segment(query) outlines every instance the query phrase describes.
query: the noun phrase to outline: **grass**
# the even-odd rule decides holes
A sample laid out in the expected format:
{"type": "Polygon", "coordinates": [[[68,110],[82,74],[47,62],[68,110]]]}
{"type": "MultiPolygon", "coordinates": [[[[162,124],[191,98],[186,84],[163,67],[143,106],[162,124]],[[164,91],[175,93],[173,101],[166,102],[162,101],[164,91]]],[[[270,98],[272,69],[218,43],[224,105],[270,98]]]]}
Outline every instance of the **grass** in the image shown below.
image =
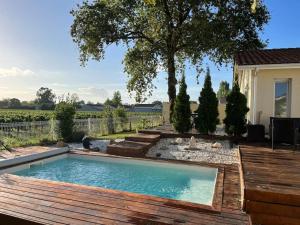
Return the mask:
{"type": "MultiPolygon", "coordinates": [[[[57,143],[55,142],[57,141],[49,140],[47,135],[43,137],[35,137],[26,139],[14,137],[6,137],[1,140],[2,142],[3,140],[4,145],[9,148],[20,147],[32,146],[39,145],[49,145],[57,143]]],[[[2,146],[0,146],[0,151],[6,149],[2,146]]]]}
{"type": "MultiPolygon", "coordinates": [[[[8,148],[21,147],[31,146],[44,145],[50,145],[54,144],[58,141],[56,140],[50,140],[49,141],[48,136],[44,135],[44,136],[30,138],[26,139],[14,137],[6,137],[0,140],[2,140],[4,144],[4,145],[8,147],[8,148]]],[[[135,135],[137,133],[134,131],[130,131],[125,132],[122,132],[108,135],[104,135],[96,137],[92,137],[95,139],[100,140],[103,140],[123,139],[126,137],[135,135]]],[[[0,146],[0,151],[6,149],[2,146],[0,146]]]]}

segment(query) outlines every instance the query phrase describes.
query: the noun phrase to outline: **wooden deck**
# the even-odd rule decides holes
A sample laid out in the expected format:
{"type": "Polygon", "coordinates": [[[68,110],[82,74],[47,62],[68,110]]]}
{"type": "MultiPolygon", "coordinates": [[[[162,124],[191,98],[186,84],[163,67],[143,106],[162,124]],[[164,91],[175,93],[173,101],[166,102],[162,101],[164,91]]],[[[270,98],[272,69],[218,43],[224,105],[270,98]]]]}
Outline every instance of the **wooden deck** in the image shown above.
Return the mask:
{"type": "Polygon", "coordinates": [[[300,225],[300,152],[298,151],[283,150],[277,149],[273,151],[269,148],[265,147],[249,146],[244,145],[240,147],[240,154],[244,184],[244,207],[246,211],[251,214],[253,224],[292,225],[300,225]]]}
{"type": "Polygon", "coordinates": [[[22,147],[14,148],[13,151],[9,152],[10,151],[4,150],[0,151],[0,160],[10,159],[22,156],[33,155],[31,154],[41,153],[53,150],[53,149],[58,148],[55,146],[32,146],[28,147],[22,147]]]}
{"type": "Polygon", "coordinates": [[[83,186],[74,184],[50,181],[21,177],[7,174],[0,176],[0,221],[6,224],[75,224],[145,224],[149,225],[154,224],[190,224],[205,225],[209,224],[240,225],[249,224],[249,217],[240,210],[241,206],[240,201],[241,196],[240,192],[239,173],[237,165],[219,165],[223,173],[223,184],[217,184],[224,188],[219,192],[220,206],[218,210],[213,210],[206,206],[203,207],[197,204],[180,202],[173,200],[130,193],[94,187],[83,186]]]}

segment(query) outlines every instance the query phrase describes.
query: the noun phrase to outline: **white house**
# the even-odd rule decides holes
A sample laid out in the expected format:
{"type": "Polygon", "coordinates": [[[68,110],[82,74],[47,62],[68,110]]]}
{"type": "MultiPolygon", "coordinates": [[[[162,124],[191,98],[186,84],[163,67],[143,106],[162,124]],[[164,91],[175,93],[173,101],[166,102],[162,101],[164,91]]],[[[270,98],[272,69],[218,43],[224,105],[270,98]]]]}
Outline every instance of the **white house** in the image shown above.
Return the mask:
{"type": "Polygon", "coordinates": [[[253,124],[263,124],[267,128],[269,125],[270,117],[300,117],[300,48],[287,48],[285,49],[272,49],[258,50],[239,52],[235,58],[234,75],[240,86],[241,92],[246,95],[248,107],[251,108],[246,118],[253,124]]]}

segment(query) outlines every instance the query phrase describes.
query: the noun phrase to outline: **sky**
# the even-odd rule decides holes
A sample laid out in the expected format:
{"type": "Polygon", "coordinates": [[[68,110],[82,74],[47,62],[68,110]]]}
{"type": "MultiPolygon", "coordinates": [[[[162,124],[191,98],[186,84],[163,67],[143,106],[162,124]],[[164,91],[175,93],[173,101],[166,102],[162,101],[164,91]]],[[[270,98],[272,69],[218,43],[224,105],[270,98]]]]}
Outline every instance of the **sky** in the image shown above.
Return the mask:
{"type": "MultiPolygon", "coordinates": [[[[73,19],[69,11],[82,1],[76,0],[0,0],[0,99],[7,98],[18,98],[22,100],[33,100],[36,92],[41,86],[51,88],[58,97],[67,93],[77,93],[81,100],[96,102],[104,102],[107,97],[111,98],[114,91],[120,90],[124,103],[135,103],[134,98],[130,98],[126,88],[127,77],[124,73],[122,62],[126,49],[121,46],[111,46],[106,49],[105,59],[100,62],[96,61],[89,61],[85,67],[80,66],[78,48],[72,40],[70,34],[70,29],[73,19]]],[[[278,1],[272,0],[264,0],[271,14],[271,18],[264,31],[261,35],[262,39],[268,40],[268,48],[277,48],[300,47],[300,0],[292,0],[278,1]]],[[[221,80],[227,80],[230,84],[232,81],[232,67],[229,65],[218,68],[211,62],[205,60],[204,65],[210,67],[213,85],[216,91],[221,80]]],[[[196,73],[192,67],[186,71],[187,90],[191,100],[197,100],[203,84],[204,75],[199,78],[199,84],[197,84],[196,73]]],[[[155,100],[167,101],[167,74],[163,71],[155,81],[157,88],[146,102],[151,102],[155,100]]]]}

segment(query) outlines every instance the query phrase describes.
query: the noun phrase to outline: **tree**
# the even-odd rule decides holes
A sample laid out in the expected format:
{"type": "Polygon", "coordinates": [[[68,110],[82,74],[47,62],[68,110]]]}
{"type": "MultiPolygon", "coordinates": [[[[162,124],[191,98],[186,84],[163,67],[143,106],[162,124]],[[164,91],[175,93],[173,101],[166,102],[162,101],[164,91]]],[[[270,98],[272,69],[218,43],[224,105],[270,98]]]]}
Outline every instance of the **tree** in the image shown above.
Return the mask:
{"type": "Polygon", "coordinates": [[[112,102],[108,97],[104,103],[104,106],[112,106],[112,102]]]}
{"type": "Polygon", "coordinates": [[[2,99],[0,102],[0,108],[8,108],[9,103],[10,99],[2,99]]]}
{"type": "Polygon", "coordinates": [[[157,105],[162,106],[163,104],[161,101],[157,100],[155,101],[154,101],[151,103],[157,105]]]}
{"type": "Polygon", "coordinates": [[[130,93],[134,93],[138,102],[144,101],[151,94],[154,87],[153,82],[161,68],[168,73],[168,91],[170,106],[172,114],[176,96],[176,73],[181,72],[175,68],[182,68],[183,64],[188,61],[197,68],[200,74],[203,58],[208,57],[218,64],[232,62],[233,56],[237,51],[263,48],[266,44],[258,37],[260,32],[269,19],[269,13],[262,1],[245,0],[241,1],[235,0],[208,0],[204,1],[184,0],[125,0],[115,1],[99,0],[97,1],[85,1],[70,13],[75,17],[71,29],[71,35],[74,41],[78,46],[80,53],[80,60],[83,66],[91,58],[99,61],[104,58],[106,47],[113,44],[120,44],[124,43],[128,50],[124,58],[125,70],[129,77],[127,88],[130,93]]]}
{"type": "Polygon", "coordinates": [[[104,103],[105,106],[109,106],[117,108],[118,107],[122,106],[122,104],[121,93],[119,91],[115,91],[113,95],[113,98],[110,100],[108,97],[104,103]]]}
{"type": "Polygon", "coordinates": [[[113,97],[111,101],[112,106],[117,107],[122,106],[122,104],[121,93],[119,91],[115,91],[113,95],[113,97]]]}
{"type": "Polygon", "coordinates": [[[218,110],[218,100],[214,91],[213,90],[211,80],[210,71],[208,67],[204,83],[204,86],[201,91],[199,99],[199,106],[197,110],[198,115],[195,121],[195,128],[201,133],[208,134],[209,132],[211,133],[215,132],[216,128],[216,126],[219,122],[218,115],[219,115],[218,110]]]}
{"type": "Polygon", "coordinates": [[[182,133],[188,132],[191,128],[191,113],[190,104],[189,100],[190,98],[186,91],[187,87],[186,83],[185,82],[185,76],[183,75],[180,83],[179,92],[176,98],[175,103],[172,121],[174,127],[177,132],[182,133]]]}
{"type": "Polygon", "coordinates": [[[224,98],[226,98],[230,92],[229,83],[226,81],[221,81],[220,84],[219,89],[217,93],[217,95],[218,99],[226,97],[224,98]]]}
{"type": "Polygon", "coordinates": [[[46,87],[42,87],[37,91],[36,96],[36,103],[41,106],[39,107],[43,110],[46,110],[53,109],[55,105],[55,97],[56,97],[52,90],[46,87]]]}
{"type": "Polygon", "coordinates": [[[16,98],[11,98],[13,99],[10,99],[8,104],[8,108],[15,109],[22,107],[21,106],[21,101],[20,100],[16,98]]]}
{"type": "Polygon", "coordinates": [[[81,104],[84,104],[84,102],[82,99],[80,102],[78,95],[75,93],[69,94],[71,93],[66,93],[68,94],[62,94],[64,95],[60,96],[57,98],[58,102],[65,102],[71,104],[73,104],[76,109],[81,108],[81,104]]]}
{"type": "Polygon", "coordinates": [[[234,85],[231,92],[230,93],[227,97],[227,103],[225,111],[226,115],[225,119],[224,120],[225,128],[225,132],[230,135],[232,135],[235,137],[239,137],[246,132],[246,115],[249,110],[247,106],[247,100],[245,96],[240,91],[239,85],[238,84],[234,84],[234,85]]]}

